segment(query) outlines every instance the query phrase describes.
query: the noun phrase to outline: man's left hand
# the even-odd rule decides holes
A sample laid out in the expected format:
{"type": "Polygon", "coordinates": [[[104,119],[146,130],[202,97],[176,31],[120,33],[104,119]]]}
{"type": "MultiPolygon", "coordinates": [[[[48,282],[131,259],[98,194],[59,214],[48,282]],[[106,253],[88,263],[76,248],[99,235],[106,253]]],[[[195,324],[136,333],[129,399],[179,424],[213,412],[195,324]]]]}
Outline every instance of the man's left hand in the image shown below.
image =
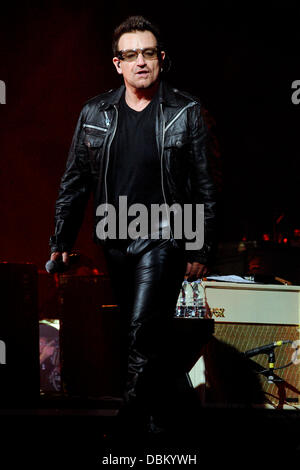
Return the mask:
{"type": "Polygon", "coordinates": [[[203,278],[208,272],[208,269],[206,265],[197,262],[189,263],[188,261],[186,268],[185,279],[189,281],[192,281],[203,278]]]}

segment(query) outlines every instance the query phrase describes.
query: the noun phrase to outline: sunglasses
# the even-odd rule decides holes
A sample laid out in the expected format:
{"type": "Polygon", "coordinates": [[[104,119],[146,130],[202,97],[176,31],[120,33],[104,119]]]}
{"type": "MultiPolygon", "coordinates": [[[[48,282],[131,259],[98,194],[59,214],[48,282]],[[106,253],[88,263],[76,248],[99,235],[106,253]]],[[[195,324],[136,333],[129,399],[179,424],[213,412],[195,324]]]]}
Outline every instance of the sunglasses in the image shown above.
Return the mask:
{"type": "Polygon", "coordinates": [[[158,53],[159,51],[157,47],[146,47],[148,48],[136,49],[130,49],[122,50],[118,51],[117,56],[119,60],[123,60],[128,62],[132,62],[137,60],[140,53],[142,54],[145,60],[154,60],[158,58],[158,53]]]}

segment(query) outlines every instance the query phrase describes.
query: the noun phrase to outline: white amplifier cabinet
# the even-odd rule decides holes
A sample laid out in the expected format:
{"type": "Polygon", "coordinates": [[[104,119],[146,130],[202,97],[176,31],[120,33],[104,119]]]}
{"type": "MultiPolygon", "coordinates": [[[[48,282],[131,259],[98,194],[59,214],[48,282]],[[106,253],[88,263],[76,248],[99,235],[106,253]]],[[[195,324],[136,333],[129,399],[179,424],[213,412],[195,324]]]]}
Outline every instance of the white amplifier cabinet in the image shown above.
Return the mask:
{"type": "Polygon", "coordinates": [[[204,281],[200,283],[203,290],[203,302],[209,307],[210,317],[214,319],[214,334],[205,346],[203,354],[190,370],[189,375],[194,388],[198,390],[206,406],[238,406],[249,405],[276,408],[297,408],[300,403],[300,368],[297,348],[299,344],[300,286],[282,285],[269,285],[253,283],[240,283],[213,281],[204,281]],[[244,352],[270,344],[277,341],[283,341],[282,345],[273,347],[274,358],[270,356],[270,349],[260,349],[259,353],[246,356],[244,352]]]}

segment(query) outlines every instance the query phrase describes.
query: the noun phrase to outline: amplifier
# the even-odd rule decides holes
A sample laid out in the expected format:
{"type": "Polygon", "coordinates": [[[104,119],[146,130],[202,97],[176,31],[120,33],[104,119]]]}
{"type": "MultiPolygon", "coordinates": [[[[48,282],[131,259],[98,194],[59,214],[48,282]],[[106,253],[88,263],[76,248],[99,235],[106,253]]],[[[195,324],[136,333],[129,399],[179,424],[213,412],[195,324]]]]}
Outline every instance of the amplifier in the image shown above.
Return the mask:
{"type": "Polygon", "coordinates": [[[97,275],[79,276],[59,275],[61,305],[60,332],[61,374],[63,393],[70,397],[102,397],[106,396],[117,397],[121,395],[121,383],[120,379],[121,371],[120,359],[121,355],[120,342],[122,327],[118,308],[113,303],[110,281],[108,277],[97,275]]]}
{"type": "MultiPolygon", "coordinates": [[[[60,328],[61,373],[63,388],[62,392],[68,396],[93,397],[122,397],[127,369],[126,325],[117,305],[115,305],[111,288],[110,278],[103,276],[81,276],[59,275],[61,305],[60,328]]],[[[168,352],[170,356],[169,367],[175,364],[175,369],[186,374],[191,368],[201,353],[203,345],[207,343],[213,332],[213,319],[183,318],[175,317],[172,322],[170,334],[168,338],[168,352]]]]}
{"type": "Polygon", "coordinates": [[[299,342],[300,286],[232,283],[213,281],[203,281],[202,285],[211,316],[214,320],[214,334],[204,347],[203,354],[195,363],[189,373],[194,388],[199,391],[202,401],[209,405],[241,406],[246,405],[276,408],[297,408],[300,403],[300,370],[297,357],[297,349],[299,342]],[[283,341],[282,345],[267,348],[244,355],[247,351],[273,343],[277,341],[283,341]]]}
{"type": "Polygon", "coordinates": [[[21,402],[23,398],[38,398],[40,390],[39,383],[39,334],[38,311],[38,275],[36,266],[32,264],[20,264],[1,262],[0,267],[1,318],[0,327],[0,379],[1,385],[0,392],[1,398],[19,398],[21,402]]]}

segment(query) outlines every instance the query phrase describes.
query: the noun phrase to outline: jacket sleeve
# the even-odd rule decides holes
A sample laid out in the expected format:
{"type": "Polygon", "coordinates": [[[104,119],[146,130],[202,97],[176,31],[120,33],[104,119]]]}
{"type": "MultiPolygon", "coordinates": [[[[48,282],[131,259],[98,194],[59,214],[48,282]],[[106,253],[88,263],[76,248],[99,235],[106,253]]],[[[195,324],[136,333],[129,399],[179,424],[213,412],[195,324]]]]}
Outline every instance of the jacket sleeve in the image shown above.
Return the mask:
{"type": "Polygon", "coordinates": [[[189,124],[190,128],[189,165],[189,172],[191,196],[192,202],[198,211],[196,204],[203,204],[204,212],[204,242],[202,248],[198,249],[186,250],[187,261],[205,264],[209,263],[216,240],[216,216],[217,194],[212,174],[212,148],[208,128],[205,122],[201,106],[199,103],[190,110],[189,124]]]}
{"type": "Polygon", "coordinates": [[[91,192],[92,184],[92,180],[87,148],[84,142],[83,120],[84,114],[84,108],[80,114],[73,137],[67,160],[65,171],[61,179],[58,195],[55,206],[55,231],[54,235],[50,237],[50,246],[51,252],[58,251],[62,252],[67,251],[71,251],[76,239],[83,220],[86,206],[91,192]]]}

